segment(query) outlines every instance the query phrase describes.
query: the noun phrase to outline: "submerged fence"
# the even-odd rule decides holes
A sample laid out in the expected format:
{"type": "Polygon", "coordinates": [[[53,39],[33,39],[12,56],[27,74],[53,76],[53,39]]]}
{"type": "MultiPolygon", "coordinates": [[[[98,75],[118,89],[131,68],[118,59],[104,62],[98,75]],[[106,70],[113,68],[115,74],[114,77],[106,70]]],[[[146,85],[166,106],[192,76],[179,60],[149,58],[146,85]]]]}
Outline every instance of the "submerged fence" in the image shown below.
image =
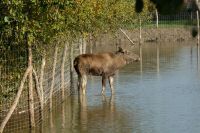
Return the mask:
{"type": "Polygon", "coordinates": [[[1,122],[0,132],[3,132],[3,128],[5,132],[12,132],[32,126],[33,127],[37,126],[46,116],[44,115],[46,111],[53,108],[55,104],[60,103],[68,96],[76,90],[72,90],[73,82],[72,84],[73,72],[73,59],[78,53],[78,43],[70,44],[64,43],[62,44],[50,45],[45,48],[45,54],[42,54],[43,50],[39,50],[35,47],[25,49],[18,45],[11,47],[13,48],[0,49],[1,54],[0,61],[0,89],[1,93],[0,98],[0,124],[1,122]]]}
{"type": "MultiPolygon", "coordinates": [[[[86,51],[92,52],[96,45],[102,44],[101,37],[95,41],[94,37],[92,42],[89,38],[87,43],[83,38],[72,44],[64,42],[59,43],[55,42],[54,45],[45,46],[42,50],[37,47],[28,48],[24,48],[19,45],[15,45],[11,47],[0,47],[0,125],[1,123],[0,132],[13,132],[19,130],[28,128],[31,126],[37,126],[48,116],[47,112],[57,104],[62,102],[64,98],[77,91],[73,87],[73,77],[75,76],[73,73],[73,60],[75,56],[81,53],[85,53],[86,49],[86,43],[91,48],[86,51]]],[[[132,43],[147,42],[158,42],[183,41],[194,40],[199,36],[198,19],[199,17],[197,12],[186,12],[173,15],[161,15],[154,13],[150,14],[152,19],[148,21],[142,21],[132,24],[127,25],[124,31],[128,34],[125,36],[120,33],[117,37],[108,41],[104,40],[107,45],[111,45],[108,43],[120,43],[120,45],[126,41],[132,41],[132,43]],[[128,35],[129,40],[127,38],[128,35]]]]}

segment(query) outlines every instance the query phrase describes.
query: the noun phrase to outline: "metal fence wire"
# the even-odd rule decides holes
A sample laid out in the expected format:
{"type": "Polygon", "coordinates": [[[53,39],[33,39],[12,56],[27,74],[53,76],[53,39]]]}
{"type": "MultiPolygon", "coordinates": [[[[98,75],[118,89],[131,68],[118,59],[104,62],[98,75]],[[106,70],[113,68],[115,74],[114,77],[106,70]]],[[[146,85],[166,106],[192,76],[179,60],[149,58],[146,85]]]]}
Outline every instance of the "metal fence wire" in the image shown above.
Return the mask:
{"type": "MultiPolygon", "coordinates": [[[[35,126],[39,125],[48,115],[49,108],[50,109],[63,101],[63,93],[65,98],[66,97],[77,91],[70,86],[73,86],[72,82],[72,78],[76,76],[73,72],[72,62],[75,56],[80,53],[80,43],[79,41],[70,45],[65,43],[55,45],[51,45],[45,46],[45,48],[41,50],[36,47],[32,47],[33,80],[34,116],[35,126]],[[42,50],[46,50],[45,55],[43,53],[45,52],[42,50]],[[37,88],[39,88],[40,95],[37,89],[37,88]],[[42,97],[37,96],[39,95],[42,97]]],[[[28,76],[25,80],[23,90],[19,99],[16,107],[12,113],[4,127],[2,126],[16,98],[24,75],[28,67],[28,59],[29,55],[28,53],[28,49],[20,46],[21,45],[15,45],[3,47],[0,43],[0,119],[1,131],[8,132],[15,132],[24,129],[30,128],[31,123],[30,110],[30,100],[28,76]]],[[[195,36],[198,35],[198,16],[196,12],[183,12],[178,14],[172,15],[162,15],[153,13],[149,14],[152,18],[147,21],[143,21],[132,24],[129,24],[124,27],[124,30],[129,34],[131,39],[136,43],[141,41],[146,42],[154,42],[161,41],[159,42],[167,41],[165,42],[176,41],[187,41],[196,39],[195,36]]],[[[123,35],[118,36],[122,42],[128,41],[123,35]]],[[[93,43],[92,47],[95,48],[95,43],[97,46],[99,42],[93,43]]]]}
{"type": "MultiPolygon", "coordinates": [[[[41,103],[36,90],[38,83],[36,82],[41,82],[40,86],[42,89],[43,101],[44,107],[43,112],[48,111],[50,102],[49,104],[51,90],[51,86],[53,90],[52,93],[53,105],[63,102],[62,101],[61,87],[64,87],[64,97],[69,96],[73,92],[74,92],[71,88],[71,62],[72,59],[70,53],[71,49],[74,57],[77,55],[78,42],[73,44],[74,49],[68,45],[64,44],[60,44],[56,47],[52,45],[46,48],[46,55],[42,56],[41,52],[35,47],[32,48],[33,58],[33,68],[36,74],[39,81],[36,81],[35,77],[33,77],[34,113],[34,117],[36,126],[41,123],[41,121],[47,116],[41,116],[46,113],[41,113],[41,103]],[[63,86],[61,86],[62,78],[62,72],[64,76],[63,86]],[[43,70],[43,76],[40,75],[43,70]],[[56,55],[56,61],[54,59],[56,55]],[[54,70],[54,76],[52,74],[54,70]],[[54,50],[57,49],[57,52],[54,50]]],[[[1,55],[0,60],[0,117],[0,123],[2,123],[9,111],[15,100],[21,81],[26,70],[28,66],[28,54],[27,49],[22,49],[20,45],[10,47],[6,48],[1,48],[0,51],[1,55]]],[[[8,121],[5,127],[4,132],[12,132],[30,127],[29,101],[29,97],[28,78],[24,84],[23,90],[19,99],[17,106],[8,121]]]]}

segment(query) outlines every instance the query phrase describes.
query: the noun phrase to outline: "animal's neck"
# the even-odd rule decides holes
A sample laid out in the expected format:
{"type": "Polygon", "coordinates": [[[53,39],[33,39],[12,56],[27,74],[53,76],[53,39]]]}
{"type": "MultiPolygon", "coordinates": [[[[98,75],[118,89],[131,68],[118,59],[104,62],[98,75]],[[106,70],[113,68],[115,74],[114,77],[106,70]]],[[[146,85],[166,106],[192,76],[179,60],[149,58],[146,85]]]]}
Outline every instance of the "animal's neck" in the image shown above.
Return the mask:
{"type": "Polygon", "coordinates": [[[117,55],[116,58],[116,62],[117,68],[120,68],[125,66],[126,65],[126,61],[122,55],[117,55]]]}

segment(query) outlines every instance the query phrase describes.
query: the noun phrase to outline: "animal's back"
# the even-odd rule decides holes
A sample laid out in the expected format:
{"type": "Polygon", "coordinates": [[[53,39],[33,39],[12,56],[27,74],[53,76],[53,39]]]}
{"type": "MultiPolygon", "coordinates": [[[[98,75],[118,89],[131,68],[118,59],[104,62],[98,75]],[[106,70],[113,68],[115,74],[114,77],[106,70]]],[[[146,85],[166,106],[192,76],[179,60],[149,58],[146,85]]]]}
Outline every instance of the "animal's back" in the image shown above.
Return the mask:
{"type": "Polygon", "coordinates": [[[78,75],[79,74],[84,73],[88,74],[97,75],[101,75],[106,72],[108,68],[110,68],[111,65],[113,65],[113,60],[115,57],[116,56],[112,53],[101,53],[97,54],[83,54],[76,57],[74,61],[74,67],[78,75]]]}

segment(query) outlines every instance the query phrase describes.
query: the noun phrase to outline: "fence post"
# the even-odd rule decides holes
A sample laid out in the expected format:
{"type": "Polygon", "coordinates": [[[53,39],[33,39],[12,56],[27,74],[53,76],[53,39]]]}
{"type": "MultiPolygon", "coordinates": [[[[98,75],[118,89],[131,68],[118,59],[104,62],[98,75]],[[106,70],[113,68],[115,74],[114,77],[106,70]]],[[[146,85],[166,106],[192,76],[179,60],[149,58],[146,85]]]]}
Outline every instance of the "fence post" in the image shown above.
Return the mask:
{"type": "Polygon", "coordinates": [[[18,91],[15,98],[13,103],[9,110],[9,111],[6,116],[3,120],[0,126],[0,133],[3,133],[3,131],[7,123],[15,109],[19,101],[19,99],[23,90],[25,81],[26,81],[28,75],[31,70],[31,69],[29,66],[26,70],[26,72],[24,74],[19,87],[18,90],[18,91]]]}
{"type": "Polygon", "coordinates": [[[159,43],[156,44],[157,56],[157,73],[159,73],[160,69],[160,48],[159,43]]]}
{"type": "Polygon", "coordinates": [[[92,46],[93,48],[92,39],[92,34],[90,32],[89,37],[89,49],[90,53],[94,53],[93,52],[92,46]]]}
{"type": "Polygon", "coordinates": [[[159,22],[158,16],[158,12],[156,8],[156,28],[158,28],[158,20],[159,22]]]}
{"type": "Polygon", "coordinates": [[[196,11],[197,17],[197,45],[199,45],[199,11],[198,10],[196,11]]]}
{"type": "Polygon", "coordinates": [[[50,97],[49,95],[50,103],[50,111],[52,108],[52,99],[54,86],[55,78],[55,73],[57,58],[57,54],[58,48],[56,43],[54,55],[53,68],[52,77],[52,81],[50,91],[50,97]]]}
{"type": "Polygon", "coordinates": [[[70,88],[70,94],[72,92],[72,88],[74,88],[73,83],[74,83],[73,70],[74,66],[73,68],[74,65],[73,64],[74,53],[73,46],[72,42],[70,42],[70,86],[71,90],[70,88]]]}
{"type": "Polygon", "coordinates": [[[40,81],[38,82],[40,82],[41,96],[41,108],[43,111],[44,105],[44,95],[43,84],[43,80],[44,76],[43,78],[44,74],[45,61],[45,57],[43,55],[42,60],[41,68],[40,77],[40,81]]]}
{"type": "Polygon", "coordinates": [[[87,43],[86,42],[86,38],[84,34],[82,38],[82,42],[83,52],[81,53],[85,54],[86,53],[87,43]]]}
{"type": "Polygon", "coordinates": [[[29,90],[29,107],[30,115],[31,127],[35,127],[35,123],[34,112],[34,102],[33,87],[33,75],[32,70],[33,72],[32,59],[32,51],[31,46],[28,46],[28,57],[29,55],[28,60],[28,65],[31,69],[28,76],[29,78],[29,84],[28,82],[29,90]]]}
{"type": "Polygon", "coordinates": [[[83,47],[82,43],[83,45],[82,41],[82,37],[80,37],[79,40],[78,45],[79,43],[79,54],[83,54],[83,47]]]}
{"type": "Polygon", "coordinates": [[[65,62],[67,50],[67,44],[65,43],[63,54],[61,68],[61,82],[62,96],[62,100],[64,100],[65,95],[64,84],[65,74],[64,76],[65,71],[64,67],[65,69],[65,62]]]}
{"type": "Polygon", "coordinates": [[[140,25],[139,30],[139,44],[141,45],[142,42],[141,41],[142,37],[141,32],[142,28],[141,30],[141,18],[139,21],[140,25]]]}
{"type": "Polygon", "coordinates": [[[125,31],[120,28],[120,30],[126,37],[134,46],[135,44],[126,33],[125,31]]]}
{"type": "Polygon", "coordinates": [[[139,49],[140,63],[140,71],[142,75],[143,69],[143,61],[142,50],[142,46],[143,45],[139,44],[139,49]]]}

